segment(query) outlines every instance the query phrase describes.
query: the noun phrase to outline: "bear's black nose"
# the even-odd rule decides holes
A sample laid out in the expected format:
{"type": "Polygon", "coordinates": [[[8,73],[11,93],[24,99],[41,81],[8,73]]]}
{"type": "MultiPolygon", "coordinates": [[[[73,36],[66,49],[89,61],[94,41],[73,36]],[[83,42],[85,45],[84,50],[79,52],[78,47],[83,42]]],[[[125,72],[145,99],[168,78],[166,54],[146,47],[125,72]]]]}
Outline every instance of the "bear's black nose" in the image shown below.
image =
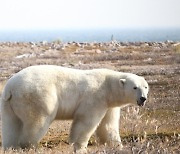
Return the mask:
{"type": "Polygon", "coordinates": [[[141,102],[145,102],[146,100],[146,98],[144,97],[140,97],[141,102]]]}

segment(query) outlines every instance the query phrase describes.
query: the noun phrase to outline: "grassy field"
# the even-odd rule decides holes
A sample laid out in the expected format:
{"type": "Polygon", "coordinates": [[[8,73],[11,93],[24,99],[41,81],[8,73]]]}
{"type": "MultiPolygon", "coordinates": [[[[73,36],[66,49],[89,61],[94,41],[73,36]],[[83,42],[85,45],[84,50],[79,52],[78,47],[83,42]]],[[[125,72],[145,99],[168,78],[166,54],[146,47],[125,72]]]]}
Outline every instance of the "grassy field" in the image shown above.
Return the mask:
{"type": "MultiPolygon", "coordinates": [[[[153,42],[149,43],[121,43],[117,42],[101,43],[71,43],[63,44],[59,42],[49,43],[43,42],[41,43],[0,43],[0,95],[6,81],[15,73],[28,66],[43,64],[51,64],[83,69],[102,68],[107,68],[119,71],[129,72],[144,76],[150,85],[150,92],[148,101],[145,107],[142,108],[131,106],[122,109],[120,124],[120,132],[124,148],[121,150],[116,147],[110,147],[103,145],[98,145],[95,135],[93,135],[89,142],[88,151],[90,153],[163,153],[180,153],[180,44],[172,42],[160,43],[153,42]]],[[[73,153],[73,148],[68,143],[68,137],[71,121],[54,121],[46,135],[40,143],[38,149],[22,150],[18,150],[16,151],[10,150],[6,152],[7,154],[14,153],[73,153]]],[[[2,148],[0,148],[1,152],[3,152],[2,148]]]]}

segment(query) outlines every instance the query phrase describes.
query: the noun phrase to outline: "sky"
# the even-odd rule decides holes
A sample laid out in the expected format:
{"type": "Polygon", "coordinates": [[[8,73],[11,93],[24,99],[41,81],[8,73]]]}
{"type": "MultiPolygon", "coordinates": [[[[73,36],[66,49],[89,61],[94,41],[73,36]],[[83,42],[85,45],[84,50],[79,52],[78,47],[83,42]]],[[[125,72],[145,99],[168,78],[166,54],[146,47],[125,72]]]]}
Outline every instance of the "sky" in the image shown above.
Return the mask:
{"type": "Polygon", "coordinates": [[[0,0],[0,30],[7,29],[60,29],[77,29],[110,28],[169,28],[173,27],[180,28],[180,0],[0,0]]]}

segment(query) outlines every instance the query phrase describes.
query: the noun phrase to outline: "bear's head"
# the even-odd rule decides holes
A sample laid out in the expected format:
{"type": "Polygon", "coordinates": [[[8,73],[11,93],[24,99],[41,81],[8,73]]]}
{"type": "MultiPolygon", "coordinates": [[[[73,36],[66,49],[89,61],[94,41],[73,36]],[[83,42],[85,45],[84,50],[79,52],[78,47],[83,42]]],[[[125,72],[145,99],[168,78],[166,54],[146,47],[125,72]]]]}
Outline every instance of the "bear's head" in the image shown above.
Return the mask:
{"type": "Polygon", "coordinates": [[[149,93],[149,88],[148,84],[144,78],[140,76],[135,75],[131,75],[133,76],[130,76],[125,79],[120,79],[120,83],[122,87],[123,85],[124,92],[126,103],[139,105],[140,106],[144,106],[147,99],[148,91],[149,93]]]}

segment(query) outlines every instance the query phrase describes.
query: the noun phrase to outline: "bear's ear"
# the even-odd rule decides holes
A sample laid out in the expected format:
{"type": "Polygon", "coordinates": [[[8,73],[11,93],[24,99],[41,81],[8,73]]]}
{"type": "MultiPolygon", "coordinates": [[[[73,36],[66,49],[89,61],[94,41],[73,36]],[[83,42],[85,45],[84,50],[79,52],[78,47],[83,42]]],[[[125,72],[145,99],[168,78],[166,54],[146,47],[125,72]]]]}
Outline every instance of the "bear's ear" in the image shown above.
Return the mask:
{"type": "Polygon", "coordinates": [[[119,82],[120,86],[123,87],[126,81],[126,79],[120,79],[119,82]]]}

